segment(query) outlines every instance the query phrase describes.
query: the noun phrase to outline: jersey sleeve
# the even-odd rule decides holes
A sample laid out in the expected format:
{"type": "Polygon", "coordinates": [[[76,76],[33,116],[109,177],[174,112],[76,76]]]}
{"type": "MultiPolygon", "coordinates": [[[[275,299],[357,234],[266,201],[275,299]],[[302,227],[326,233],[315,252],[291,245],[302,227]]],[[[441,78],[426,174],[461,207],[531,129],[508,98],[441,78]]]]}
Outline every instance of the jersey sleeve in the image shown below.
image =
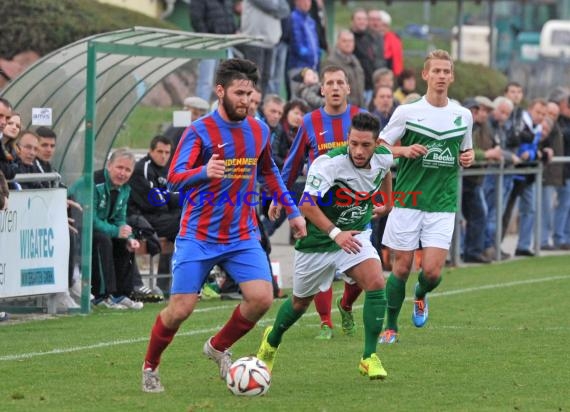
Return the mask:
{"type": "Polygon", "coordinates": [[[202,141],[194,127],[190,127],[179,143],[172,160],[168,175],[168,190],[173,191],[178,191],[182,189],[187,185],[195,185],[203,182],[207,180],[207,175],[206,171],[207,161],[202,160],[202,141]]]}
{"type": "Polygon", "coordinates": [[[297,178],[301,174],[305,160],[308,146],[308,139],[306,129],[303,122],[299,128],[287,155],[286,159],[285,159],[281,174],[283,181],[287,189],[291,189],[297,178]]]}
{"type": "Polygon", "coordinates": [[[380,133],[379,138],[387,142],[388,144],[393,145],[400,140],[400,138],[404,135],[406,123],[406,109],[403,105],[397,107],[391,117],[388,123],[380,133]]]}
{"type": "Polygon", "coordinates": [[[472,111],[466,111],[465,120],[465,121],[467,125],[467,129],[463,139],[460,147],[460,151],[463,151],[468,150],[473,148],[472,140],[473,118],[471,112],[472,111]]]}
{"type": "Polygon", "coordinates": [[[320,155],[311,165],[308,172],[304,191],[310,195],[315,196],[323,195],[325,193],[332,187],[334,180],[332,173],[331,157],[327,155],[320,155]]]}

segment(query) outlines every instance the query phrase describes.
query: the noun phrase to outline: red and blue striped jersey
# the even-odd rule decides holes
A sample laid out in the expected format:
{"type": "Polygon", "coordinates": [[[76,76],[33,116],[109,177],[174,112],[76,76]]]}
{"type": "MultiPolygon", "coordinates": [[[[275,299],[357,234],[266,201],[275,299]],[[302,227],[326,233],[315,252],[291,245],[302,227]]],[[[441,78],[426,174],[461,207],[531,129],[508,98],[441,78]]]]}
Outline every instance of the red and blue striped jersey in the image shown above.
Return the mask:
{"type": "Polygon", "coordinates": [[[185,131],[173,157],[168,176],[168,188],[172,191],[181,191],[180,197],[184,202],[180,226],[179,236],[217,243],[227,243],[259,237],[255,208],[260,200],[256,187],[256,178],[283,202],[290,218],[300,215],[299,211],[286,191],[278,170],[272,158],[269,137],[269,129],[264,123],[249,116],[241,122],[228,122],[221,118],[217,110],[196,121],[185,131]],[[211,179],[207,177],[207,163],[215,152],[220,155],[219,159],[225,160],[225,173],[223,178],[211,179]]]}
{"type": "Polygon", "coordinates": [[[344,145],[347,140],[352,118],[358,113],[364,110],[357,106],[353,106],[349,104],[344,113],[337,115],[330,115],[326,113],[323,107],[315,110],[305,115],[296,135],[283,166],[282,171],[282,178],[287,188],[292,188],[294,183],[303,170],[304,162],[308,155],[308,167],[319,156],[337,147],[344,145]]]}

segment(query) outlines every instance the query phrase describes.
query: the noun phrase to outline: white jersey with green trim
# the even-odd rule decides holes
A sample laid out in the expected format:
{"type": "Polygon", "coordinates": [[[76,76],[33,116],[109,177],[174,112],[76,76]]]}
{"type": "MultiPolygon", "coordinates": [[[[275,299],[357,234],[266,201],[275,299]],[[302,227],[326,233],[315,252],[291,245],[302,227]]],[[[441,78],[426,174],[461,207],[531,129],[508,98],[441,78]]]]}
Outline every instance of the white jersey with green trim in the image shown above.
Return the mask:
{"type": "MultiPolygon", "coordinates": [[[[318,157],[310,166],[303,195],[299,201],[299,207],[306,202],[318,205],[327,218],[342,230],[362,230],[366,229],[371,219],[373,206],[373,201],[380,205],[385,199],[381,196],[380,187],[383,179],[390,170],[393,160],[392,152],[386,147],[382,146],[377,147],[371,159],[369,169],[355,167],[348,154],[347,146],[343,146],[318,157]],[[315,196],[318,202],[314,203],[311,196],[315,196]]],[[[340,249],[337,244],[311,222],[307,220],[307,236],[297,241],[295,248],[301,251],[310,253],[332,251],[340,249]]]]}
{"type": "Polygon", "coordinates": [[[426,147],[428,151],[424,156],[415,159],[399,158],[398,168],[394,190],[395,207],[411,208],[431,212],[455,212],[457,208],[457,196],[459,172],[459,157],[461,152],[472,148],[472,130],[473,120],[471,112],[450,98],[446,107],[436,107],[429,104],[424,96],[415,102],[398,106],[391,117],[389,122],[379,135],[381,139],[392,145],[400,141],[402,146],[410,146],[414,144],[420,144],[426,147]]]}

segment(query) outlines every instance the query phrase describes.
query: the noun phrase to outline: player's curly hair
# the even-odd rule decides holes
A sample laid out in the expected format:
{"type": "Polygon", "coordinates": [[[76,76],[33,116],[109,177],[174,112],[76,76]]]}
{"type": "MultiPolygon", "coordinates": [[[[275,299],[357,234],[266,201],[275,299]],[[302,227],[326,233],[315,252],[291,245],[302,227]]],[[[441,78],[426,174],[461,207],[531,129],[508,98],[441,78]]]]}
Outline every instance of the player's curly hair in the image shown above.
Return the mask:
{"type": "Polygon", "coordinates": [[[220,85],[225,88],[230,85],[231,82],[235,80],[250,80],[255,86],[259,79],[259,73],[257,65],[252,61],[245,59],[233,58],[221,62],[216,72],[215,84],[220,85]]]}
{"type": "Polygon", "coordinates": [[[370,131],[376,139],[380,132],[380,123],[378,119],[374,116],[367,112],[360,112],[353,117],[351,124],[351,129],[362,131],[370,131]]]}

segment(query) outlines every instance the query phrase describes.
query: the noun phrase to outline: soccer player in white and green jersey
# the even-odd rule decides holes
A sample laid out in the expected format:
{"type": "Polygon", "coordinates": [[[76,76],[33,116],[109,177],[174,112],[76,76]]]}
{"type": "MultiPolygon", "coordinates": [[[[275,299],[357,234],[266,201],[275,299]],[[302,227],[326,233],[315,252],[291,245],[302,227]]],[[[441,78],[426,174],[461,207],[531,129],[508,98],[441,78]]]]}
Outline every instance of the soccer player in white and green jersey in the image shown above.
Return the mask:
{"type": "Polygon", "coordinates": [[[452,59],[445,50],[436,50],[427,55],[421,77],[427,82],[427,93],[415,102],[397,107],[387,126],[380,133],[379,139],[391,147],[395,157],[400,156],[395,193],[406,193],[394,204],[394,208],[388,219],[382,243],[395,251],[395,263],[387,282],[386,291],[388,303],[386,328],[380,339],[380,343],[395,343],[398,339],[398,316],[405,297],[405,286],[411,270],[414,253],[420,241],[423,249],[422,269],[419,274],[416,286],[412,319],[415,327],[422,327],[428,319],[427,293],[437,287],[441,280],[441,271],[445,263],[454,228],[460,166],[469,167],[474,160],[471,135],[473,122],[471,112],[448,98],[448,89],[454,78],[452,59]],[[391,146],[400,141],[402,146],[391,146]]]}
{"type": "MultiPolygon", "coordinates": [[[[266,328],[257,356],[272,370],[275,355],[284,333],[304,314],[316,294],[330,288],[337,270],[352,278],[365,292],[363,319],[365,340],[363,354],[359,366],[360,372],[372,379],[382,379],[388,376],[376,354],[378,336],[381,332],[386,309],[385,282],[378,253],[370,241],[369,223],[373,214],[384,215],[390,211],[392,197],[390,167],[393,161],[392,153],[388,148],[377,145],[376,138],[380,130],[379,121],[369,113],[359,113],[353,117],[346,145],[318,157],[309,168],[304,194],[299,201],[299,207],[307,220],[307,237],[297,242],[295,256],[295,269],[293,283],[293,295],[281,305],[273,326],[266,328]],[[378,192],[383,195],[384,203],[375,207],[373,200],[378,192]]],[[[269,217],[276,217],[272,209],[269,217]]]]}

